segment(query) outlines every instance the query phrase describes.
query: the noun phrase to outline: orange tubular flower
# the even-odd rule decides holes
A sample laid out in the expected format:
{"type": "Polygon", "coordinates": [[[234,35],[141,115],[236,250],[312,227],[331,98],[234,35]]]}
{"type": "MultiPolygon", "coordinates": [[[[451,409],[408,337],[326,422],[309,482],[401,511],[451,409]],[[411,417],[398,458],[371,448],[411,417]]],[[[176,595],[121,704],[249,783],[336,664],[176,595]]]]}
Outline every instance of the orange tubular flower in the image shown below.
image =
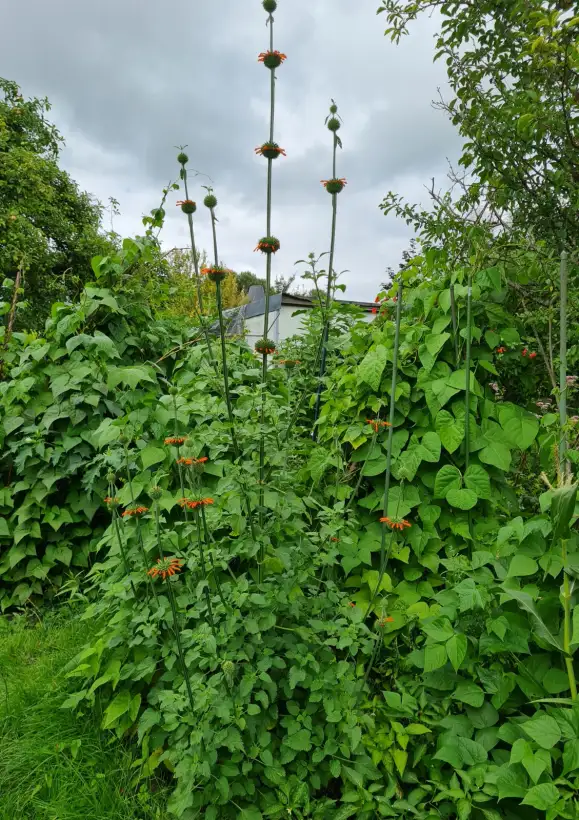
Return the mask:
{"type": "Polygon", "coordinates": [[[407,528],[411,527],[410,522],[405,519],[393,519],[387,516],[380,518],[380,522],[386,524],[392,530],[397,530],[401,531],[407,528]]]}
{"type": "Polygon", "coordinates": [[[389,427],[391,426],[390,422],[386,421],[367,419],[366,422],[372,426],[373,430],[377,433],[380,427],[389,427]]]}
{"type": "Polygon", "coordinates": [[[378,619],[377,623],[378,627],[383,628],[388,623],[393,623],[395,619],[391,616],[386,616],[378,619]]]}
{"type": "Polygon", "coordinates": [[[268,142],[254,149],[256,154],[272,159],[281,155],[286,156],[286,151],[277,144],[272,142],[268,142]]]}
{"type": "Polygon", "coordinates": [[[144,506],[138,506],[136,507],[127,509],[122,513],[122,517],[133,517],[141,515],[148,512],[148,508],[144,506]]]}
{"type": "Polygon", "coordinates": [[[505,354],[503,353],[507,352],[507,348],[505,347],[499,347],[496,349],[496,353],[501,354],[505,354]]]}
{"type": "Polygon", "coordinates": [[[174,557],[158,558],[157,560],[157,564],[149,570],[147,574],[154,578],[161,576],[164,581],[168,576],[172,576],[179,572],[182,568],[182,561],[179,559],[174,557]]]}
{"type": "Polygon", "coordinates": [[[171,445],[178,446],[182,445],[186,441],[186,437],[180,436],[169,437],[165,438],[164,443],[166,445],[171,445]]]}
{"type": "Polygon", "coordinates": [[[195,500],[193,499],[181,498],[178,503],[182,508],[195,509],[201,506],[206,506],[215,504],[213,498],[207,498],[195,500]]]}
{"type": "Polygon", "coordinates": [[[208,461],[208,457],[195,458],[191,457],[180,457],[175,463],[180,464],[187,466],[191,466],[203,464],[208,461]]]}
{"type": "Polygon", "coordinates": [[[268,50],[268,51],[260,53],[258,57],[258,62],[264,63],[265,66],[269,68],[276,68],[288,58],[285,54],[278,51],[272,51],[268,50]]]}

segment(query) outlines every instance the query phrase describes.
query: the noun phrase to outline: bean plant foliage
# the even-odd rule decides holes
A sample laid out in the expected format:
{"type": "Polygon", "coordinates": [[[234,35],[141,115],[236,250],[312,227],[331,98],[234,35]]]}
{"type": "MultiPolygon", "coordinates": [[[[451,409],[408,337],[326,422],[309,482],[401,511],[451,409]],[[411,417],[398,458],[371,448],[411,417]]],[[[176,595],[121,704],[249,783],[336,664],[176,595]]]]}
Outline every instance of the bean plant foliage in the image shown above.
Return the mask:
{"type": "MultiPolygon", "coordinates": [[[[226,332],[221,287],[230,272],[219,260],[214,190],[204,198],[213,230],[214,263],[192,277],[197,297],[191,321],[155,320],[145,295],[129,288],[130,272],[158,257],[165,202],[145,218],[146,234],[93,261],[94,279],[75,301],[54,304],[43,334],[15,332],[5,339],[0,386],[3,453],[0,532],[0,602],[3,612],[77,589],[97,635],[66,668],[71,690],[62,706],[82,715],[99,708],[104,731],[134,743],[137,776],[162,775],[173,785],[168,811],[184,820],[401,818],[423,820],[529,820],[579,817],[579,715],[573,656],[579,647],[577,504],[575,421],[565,415],[577,379],[566,374],[566,313],[561,310],[560,388],[555,387],[553,341],[544,357],[537,356],[538,334],[513,308],[513,289],[521,286],[520,263],[508,258],[508,237],[453,224],[456,243],[443,248],[425,216],[414,254],[376,297],[374,322],[363,321],[357,309],[336,303],[336,197],[332,193],[331,259],[325,272],[313,252],[305,263],[318,296],[300,335],[279,349],[266,332],[254,349],[226,332]],[[537,411],[535,389],[552,383],[552,397],[537,411]]],[[[257,244],[266,257],[266,283],[284,239],[271,223],[272,163],[286,156],[271,136],[261,156],[268,161],[267,234],[257,244]]],[[[287,57],[275,49],[271,27],[269,50],[257,58],[270,73],[273,127],[274,85],[287,57]]],[[[193,261],[198,259],[184,150],[178,156],[193,261]]],[[[270,28],[277,2],[263,0],[270,28]]],[[[567,281],[567,255],[563,248],[560,282],[567,281]]],[[[570,246],[569,275],[577,275],[577,261],[570,246]]],[[[444,206],[435,217],[451,233],[444,206]]],[[[333,117],[334,157],[341,120],[333,117]]]]}

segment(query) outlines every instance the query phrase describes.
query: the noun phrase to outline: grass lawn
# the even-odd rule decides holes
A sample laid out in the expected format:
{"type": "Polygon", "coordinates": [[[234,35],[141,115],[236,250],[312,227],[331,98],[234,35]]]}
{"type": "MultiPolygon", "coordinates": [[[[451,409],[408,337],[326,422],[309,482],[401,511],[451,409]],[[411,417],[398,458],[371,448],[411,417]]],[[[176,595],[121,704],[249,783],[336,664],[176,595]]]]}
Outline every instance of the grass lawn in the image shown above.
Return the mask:
{"type": "Polygon", "coordinates": [[[91,638],[91,625],[80,621],[76,613],[65,607],[58,613],[31,620],[30,616],[13,619],[0,618],[0,820],[162,820],[166,819],[164,786],[157,780],[136,784],[139,772],[132,765],[131,755],[112,735],[100,731],[97,717],[78,720],[68,711],[59,708],[66,695],[66,682],[61,671],[66,663],[91,638]]]}

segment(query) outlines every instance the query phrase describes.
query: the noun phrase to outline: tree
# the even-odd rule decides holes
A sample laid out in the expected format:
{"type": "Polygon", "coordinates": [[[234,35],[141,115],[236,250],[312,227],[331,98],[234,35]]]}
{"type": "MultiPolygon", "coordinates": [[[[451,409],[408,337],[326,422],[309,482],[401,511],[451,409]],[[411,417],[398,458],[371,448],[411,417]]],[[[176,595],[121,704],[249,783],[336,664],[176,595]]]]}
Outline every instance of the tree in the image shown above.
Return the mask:
{"type": "Polygon", "coordinates": [[[437,37],[435,59],[445,58],[448,69],[448,80],[455,97],[438,105],[447,112],[465,140],[460,165],[468,170],[474,183],[464,189],[469,201],[484,202],[488,217],[502,230],[518,229],[553,246],[559,246],[566,241],[575,247],[579,226],[579,17],[573,17],[573,3],[567,0],[546,3],[542,0],[484,0],[474,3],[469,0],[384,0],[379,12],[385,12],[388,23],[387,33],[396,42],[408,29],[408,24],[422,12],[431,14],[434,7],[442,16],[441,32],[437,37]]]}
{"type": "Polygon", "coordinates": [[[0,247],[0,278],[15,281],[17,272],[21,271],[24,300],[17,315],[16,325],[32,329],[41,329],[54,301],[68,301],[77,295],[85,282],[93,277],[90,262],[92,256],[112,248],[112,240],[100,231],[102,208],[88,194],[81,192],[69,175],[58,166],[59,150],[63,141],[57,130],[45,117],[50,108],[48,101],[35,98],[24,100],[16,83],[0,78],[0,229],[2,236],[0,247]]]}

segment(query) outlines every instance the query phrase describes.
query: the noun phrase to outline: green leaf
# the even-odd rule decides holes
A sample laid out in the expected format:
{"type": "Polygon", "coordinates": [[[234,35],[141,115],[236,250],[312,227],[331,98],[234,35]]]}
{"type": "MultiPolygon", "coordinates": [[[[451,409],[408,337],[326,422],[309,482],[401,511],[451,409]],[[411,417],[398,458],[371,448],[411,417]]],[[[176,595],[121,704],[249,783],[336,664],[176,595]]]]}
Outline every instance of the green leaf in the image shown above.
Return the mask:
{"type": "Polygon", "coordinates": [[[454,630],[448,618],[444,617],[437,617],[439,618],[429,619],[422,622],[421,627],[425,634],[432,640],[436,642],[445,642],[454,636],[454,630]]]}
{"type": "Polygon", "coordinates": [[[8,435],[19,427],[24,423],[24,419],[19,416],[6,416],[2,422],[5,434],[8,435]]]}
{"type": "Polygon", "coordinates": [[[408,759],[408,754],[406,751],[396,748],[391,749],[391,754],[395,764],[396,768],[401,776],[403,775],[405,770],[408,759]]]}
{"type": "Polygon", "coordinates": [[[531,806],[539,810],[545,811],[551,808],[558,802],[560,795],[558,790],[553,783],[545,783],[534,786],[530,789],[522,801],[522,804],[531,806]]]}
{"type": "Polygon", "coordinates": [[[462,476],[459,470],[452,465],[444,465],[438,472],[435,479],[434,490],[434,497],[439,498],[445,498],[449,490],[460,489],[462,485],[462,476]]]}
{"type": "Polygon", "coordinates": [[[12,537],[10,530],[9,524],[7,519],[3,517],[0,517],[0,538],[4,538],[9,539],[12,537]]]}
{"type": "Polygon", "coordinates": [[[458,769],[471,766],[485,762],[488,758],[488,753],[482,745],[465,737],[455,735],[446,740],[441,748],[434,756],[435,759],[443,760],[458,769]]]}
{"type": "Polygon", "coordinates": [[[538,570],[538,565],[535,560],[523,554],[516,554],[512,559],[509,565],[507,577],[520,577],[534,575],[538,570]]]}
{"type": "Polygon", "coordinates": [[[436,463],[440,460],[441,450],[441,440],[439,435],[435,432],[431,431],[424,435],[421,440],[421,450],[422,459],[427,462],[436,463]]]}
{"type": "Polygon", "coordinates": [[[116,695],[116,696],[106,709],[103,717],[102,726],[103,729],[112,728],[121,716],[129,712],[132,700],[130,692],[127,690],[123,690],[116,695]]]}
{"type": "Polygon", "coordinates": [[[388,359],[388,350],[382,345],[378,345],[368,352],[358,367],[357,373],[360,380],[368,384],[374,391],[378,391],[384,369],[388,359]]]}
{"type": "Polygon", "coordinates": [[[567,674],[563,670],[555,668],[551,668],[547,672],[542,681],[542,685],[549,694],[560,694],[569,691],[569,682],[567,674]]]}
{"type": "Polygon", "coordinates": [[[446,332],[438,334],[431,334],[426,338],[425,342],[427,350],[433,358],[436,358],[446,342],[450,337],[450,333],[446,332]]]}
{"type": "Polygon", "coordinates": [[[569,531],[569,526],[574,513],[577,496],[578,485],[575,484],[558,488],[552,491],[551,502],[551,519],[553,526],[553,538],[558,539],[568,537],[569,531]]]}
{"type": "Polygon", "coordinates": [[[467,653],[467,648],[468,644],[466,636],[460,633],[461,634],[456,634],[446,643],[446,650],[450,661],[455,671],[458,671],[467,653]]]}
{"type": "Polygon", "coordinates": [[[153,446],[148,446],[141,450],[140,453],[141,461],[144,469],[148,469],[153,465],[157,464],[165,460],[166,455],[166,451],[160,448],[153,446]]]}
{"type": "Polygon", "coordinates": [[[509,471],[511,463],[511,454],[508,448],[503,444],[495,440],[490,440],[486,438],[487,444],[479,453],[480,460],[490,465],[495,466],[504,471],[509,471]]]}
{"type": "Polygon", "coordinates": [[[306,729],[300,729],[295,733],[286,737],[283,744],[296,751],[309,751],[312,747],[310,732],[306,729]]]}
{"type": "Polygon", "coordinates": [[[472,464],[468,468],[464,476],[464,480],[466,487],[475,492],[478,498],[487,500],[491,498],[491,490],[490,477],[487,471],[481,465],[472,464]]]}
{"type": "Polygon", "coordinates": [[[444,644],[433,644],[425,646],[424,663],[424,671],[427,673],[440,668],[446,664],[447,660],[446,650],[444,644]]]}
{"type": "Polygon", "coordinates": [[[561,739],[561,731],[558,724],[555,719],[543,713],[540,713],[524,723],[519,724],[523,731],[542,748],[548,750],[554,747],[561,739]]]}
{"type": "Polygon", "coordinates": [[[459,684],[452,695],[453,698],[476,708],[482,707],[484,700],[484,692],[478,685],[470,681],[467,681],[459,684]]]}
{"type": "Polygon", "coordinates": [[[499,409],[499,419],[501,426],[509,444],[513,447],[523,450],[528,448],[536,438],[539,428],[539,421],[535,416],[512,404],[498,405],[499,409]]]}
{"type": "Polygon", "coordinates": [[[471,510],[476,504],[478,499],[476,493],[470,489],[462,488],[464,489],[452,489],[447,492],[446,499],[448,503],[452,506],[462,510],[471,510]]]}
{"type": "Polygon", "coordinates": [[[521,607],[533,615],[535,622],[535,627],[537,634],[560,651],[563,652],[561,641],[552,634],[542,619],[530,595],[518,589],[511,588],[504,583],[502,588],[508,597],[517,601],[521,607]]]}
{"type": "Polygon", "coordinates": [[[435,427],[438,434],[444,447],[449,453],[453,453],[460,445],[464,439],[465,431],[465,426],[463,422],[456,420],[452,414],[445,410],[441,410],[437,415],[435,421],[435,427]]]}

